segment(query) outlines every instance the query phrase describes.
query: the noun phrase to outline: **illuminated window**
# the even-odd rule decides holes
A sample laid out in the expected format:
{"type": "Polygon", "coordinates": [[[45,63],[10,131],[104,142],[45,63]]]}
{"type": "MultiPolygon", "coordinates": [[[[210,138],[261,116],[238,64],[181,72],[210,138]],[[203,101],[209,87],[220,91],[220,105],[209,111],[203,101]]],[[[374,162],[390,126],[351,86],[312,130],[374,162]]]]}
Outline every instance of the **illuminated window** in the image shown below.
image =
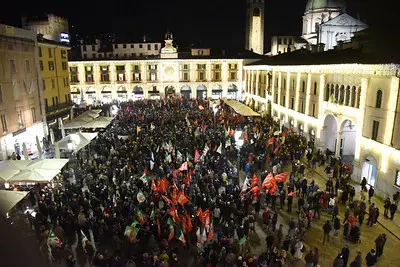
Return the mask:
{"type": "Polygon", "coordinates": [[[49,61],[48,64],[49,71],[54,71],[54,61],[49,61]]]}
{"type": "Polygon", "coordinates": [[[22,113],[23,112],[19,111],[17,112],[18,122],[20,128],[24,127],[24,123],[22,115],[22,113]]]}
{"type": "Polygon", "coordinates": [[[52,58],[52,49],[50,48],[48,48],[48,57],[51,58],[52,58]]]}
{"type": "Polygon", "coordinates": [[[400,171],[398,170],[397,169],[396,174],[395,185],[399,187],[400,187],[400,171]]]}
{"type": "Polygon", "coordinates": [[[56,88],[55,87],[55,80],[53,79],[51,79],[52,89],[56,88]]]}

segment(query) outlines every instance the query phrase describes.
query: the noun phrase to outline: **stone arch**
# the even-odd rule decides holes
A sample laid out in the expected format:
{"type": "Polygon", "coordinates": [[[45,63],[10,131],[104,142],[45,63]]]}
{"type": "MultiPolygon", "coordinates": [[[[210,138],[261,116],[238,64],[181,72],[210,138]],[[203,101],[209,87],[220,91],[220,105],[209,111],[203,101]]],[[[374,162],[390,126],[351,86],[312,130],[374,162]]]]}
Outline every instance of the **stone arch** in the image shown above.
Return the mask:
{"type": "Polygon", "coordinates": [[[253,16],[260,17],[261,15],[261,9],[257,7],[256,6],[253,10],[253,16]]]}
{"type": "Polygon", "coordinates": [[[200,84],[196,89],[197,93],[197,98],[203,99],[207,99],[207,88],[204,84],[200,84]]]}
{"type": "Polygon", "coordinates": [[[357,132],[357,128],[352,119],[345,118],[341,123],[340,126],[340,140],[337,140],[341,142],[340,143],[340,154],[342,157],[343,161],[348,162],[351,166],[354,159],[355,152],[357,140],[356,134],[357,132]]]}
{"type": "Polygon", "coordinates": [[[338,122],[337,124],[337,119],[334,115],[330,114],[329,114],[325,117],[321,133],[321,139],[320,141],[324,148],[329,150],[335,153],[336,149],[338,122]]]}

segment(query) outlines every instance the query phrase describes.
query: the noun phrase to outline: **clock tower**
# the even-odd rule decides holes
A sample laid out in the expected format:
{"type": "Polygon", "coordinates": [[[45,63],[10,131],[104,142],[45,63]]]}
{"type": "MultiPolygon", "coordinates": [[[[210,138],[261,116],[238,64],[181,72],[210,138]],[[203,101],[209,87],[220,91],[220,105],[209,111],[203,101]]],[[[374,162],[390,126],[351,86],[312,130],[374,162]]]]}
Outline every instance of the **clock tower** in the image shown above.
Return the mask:
{"type": "Polygon", "coordinates": [[[246,49],[258,54],[264,54],[264,26],[265,4],[264,0],[247,0],[246,25],[246,49]]]}

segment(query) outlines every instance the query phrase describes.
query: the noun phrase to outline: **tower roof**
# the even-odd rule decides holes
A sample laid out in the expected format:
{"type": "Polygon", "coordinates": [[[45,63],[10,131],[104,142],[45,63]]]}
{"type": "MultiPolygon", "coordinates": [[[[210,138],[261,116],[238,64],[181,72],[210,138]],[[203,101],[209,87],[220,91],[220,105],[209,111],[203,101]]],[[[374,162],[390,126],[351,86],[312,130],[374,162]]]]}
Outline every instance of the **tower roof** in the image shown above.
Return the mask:
{"type": "Polygon", "coordinates": [[[306,6],[306,8],[305,12],[311,12],[316,10],[325,9],[336,9],[339,11],[344,11],[345,7],[345,4],[343,0],[309,0],[306,6]]]}

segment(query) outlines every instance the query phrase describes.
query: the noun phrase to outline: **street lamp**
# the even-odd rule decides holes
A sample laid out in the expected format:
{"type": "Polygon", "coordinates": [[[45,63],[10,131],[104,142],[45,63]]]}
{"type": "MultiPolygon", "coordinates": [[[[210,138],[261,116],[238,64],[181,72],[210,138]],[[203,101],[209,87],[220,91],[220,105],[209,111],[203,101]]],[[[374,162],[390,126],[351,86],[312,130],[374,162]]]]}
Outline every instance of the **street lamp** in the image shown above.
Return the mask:
{"type": "Polygon", "coordinates": [[[237,149],[237,174],[238,180],[237,182],[239,185],[240,181],[240,150],[243,145],[244,141],[242,137],[242,132],[241,130],[237,130],[234,135],[235,141],[235,145],[237,149]]]}

